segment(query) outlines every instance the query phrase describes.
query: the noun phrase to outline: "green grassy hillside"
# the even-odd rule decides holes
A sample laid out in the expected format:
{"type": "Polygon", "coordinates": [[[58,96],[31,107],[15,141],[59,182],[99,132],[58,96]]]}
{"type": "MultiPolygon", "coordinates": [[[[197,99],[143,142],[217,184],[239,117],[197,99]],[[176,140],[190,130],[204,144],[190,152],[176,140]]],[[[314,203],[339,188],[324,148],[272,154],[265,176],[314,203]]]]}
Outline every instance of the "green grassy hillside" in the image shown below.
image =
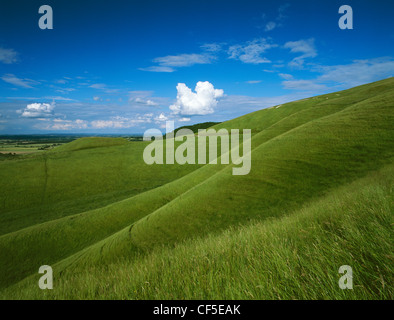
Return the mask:
{"type": "Polygon", "coordinates": [[[54,266],[57,288],[51,291],[43,291],[36,286],[37,276],[32,277],[4,291],[0,298],[28,299],[41,299],[51,298],[60,299],[223,299],[393,299],[392,244],[390,240],[392,233],[394,196],[392,186],[394,175],[394,166],[390,165],[352,183],[341,187],[318,200],[306,205],[295,211],[289,211],[281,219],[272,219],[246,225],[240,228],[231,228],[218,235],[211,235],[203,239],[186,241],[175,248],[159,247],[147,255],[139,255],[131,259],[114,257],[111,263],[101,264],[81,263],[78,269],[66,268],[61,263],[54,266]],[[354,276],[354,290],[342,290],[338,288],[339,265],[352,265],[354,276]]]}
{"type": "Polygon", "coordinates": [[[213,128],[252,129],[252,170],[248,176],[232,176],[232,165],[145,165],[141,155],[147,143],[100,139],[78,140],[48,152],[21,160],[0,162],[2,199],[0,249],[0,288],[6,289],[1,297],[41,297],[41,293],[31,287],[37,283],[39,266],[45,264],[54,266],[58,288],[47,294],[49,298],[103,297],[114,298],[262,298],[357,298],[392,297],[391,278],[385,280],[383,286],[367,280],[375,276],[377,265],[383,278],[389,277],[387,256],[391,257],[389,232],[392,209],[387,199],[392,199],[392,166],[394,151],[394,78],[385,80],[344,91],[285,104],[256,112],[218,125],[213,128]],[[324,274],[323,266],[332,256],[331,267],[348,263],[342,261],[347,253],[365,260],[351,260],[360,267],[363,288],[347,296],[332,283],[337,274],[324,274]],[[249,252],[252,266],[256,250],[267,252],[269,260],[278,264],[277,271],[271,263],[255,263],[249,274],[236,278],[236,270],[245,269],[246,259],[236,260],[237,253],[249,252]],[[301,266],[291,268],[289,263],[299,256],[293,254],[292,248],[303,252],[301,260],[308,262],[305,250],[320,259],[314,268],[311,261],[306,264],[313,272],[303,286],[301,266]],[[340,249],[328,245],[334,231],[343,237],[337,219],[349,227],[349,237],[338,238],[339,244],[351,244],[340,249]],[[193,250],[213,252],[207,261],[215,261],[212,265],[201,260],[196,271],[191,270],[193,250]],[[321,250],[313,247],[310,241],[304,240],[300,229],[312,228],[311,238],[324,245],[321,250]],[[158,266],[169,262],[177,262],[159,283],[156,278],[162,271],[158,266]],[[313,280],[324,284],[326,291],[306,290],[304,286],[313,280]],[[341,187],[384,167],[383,173],[346,187],[341,187]],[[358,241],[365,241],[365,252],[352,252],[358,241]],[[325,220],[331,215],[333,229],[325,232],[325,220]],[[170,278],[171,273],[180,275],[183,269],[187,280],[170,278]],[[152,290],[139,288],[145,278],[152,286],[152,290]],[[120,274],[120,289],[113,282],[114,273],[120,274]],[[252,283],[259,276],[266,277],[252,290],[252,283]],[[134,266],[144,271],[130,271],[130,278],[126,271],[134,266]],[[287,279],[288,289],[280,281],[281,275],[287,279]],[[226,279],[235,281],[233,286],[226,286],[226,279]],[[350,197],[336,200],[343,193],[348,193],[350,197]],[[203,277],[209,266],[210,278],[203,277]],[[249,241],[253,242],[251,247],[241,246],[249,241]],[[100,283],[111,283],[105,290],[100,283]],[[378,244],[381,237],[387,244],[378,244]],[[239,248],[232,246],[240,240],[239,248]],[[378,193],[382,197],[373,202],[378,193]],[[267,241],[258,242],[260,236],[267,241]]]}
{"type": "Polygon", "coordinates": [[[86,149],[99,148],[109,147],[123,145],[127,143],[127,140],[122,138],[95,137],[88,137],[84,138],[81,138],[64,145],[57,148],[56,149],[57,152],[62,151],[73,151],[86,149]]]}
{"type": "Polygon", "coordinates": [[[24,159],[0,162],[0,235],[11,232],[40,223],[101,207],[127,198],[167,183],[195,170],[200,165],[180,166],[149,166],[144,163],[142,153],[147,144],[146,142],[129,142],[121,138],[82,138],[44,153],[27,156],[24,159]]]}

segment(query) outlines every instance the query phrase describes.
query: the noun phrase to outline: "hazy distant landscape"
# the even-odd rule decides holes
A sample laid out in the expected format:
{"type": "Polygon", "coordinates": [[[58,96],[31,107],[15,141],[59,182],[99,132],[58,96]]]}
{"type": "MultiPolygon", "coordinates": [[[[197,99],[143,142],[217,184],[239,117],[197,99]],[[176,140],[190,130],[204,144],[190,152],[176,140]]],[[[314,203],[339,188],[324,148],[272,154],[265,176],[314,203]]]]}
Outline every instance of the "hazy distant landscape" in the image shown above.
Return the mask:
{"type": "MultiPolygon", "coordinates": [[[[24,155],[46,150],[50,150],[54,148],[70,142],[85,136],[81,135],[55,135],[12,135],[0,136],[0,159],[11,158],[17,156],[24,155]]],[[[125,139],[129,141],[142,141],[142,135],[138,135],[126,136],[121,136],[125,139]]],[[[115,137],[119,137],[116,134],[115,137]]]]}
{"type": "Polygon", "coordinates": [[[260,110],[235,119],[214,125],[215,129],[252,128],[252,169],[249,175],[233,176],[230,169],[235,165],[146,165],[141,157],[147,143],[120,137],[86,137],[46,138],[39,145],[58,144],[51,149],[0,161],[0,297],[4,299],[314,299],[393,299],[392,230],[393,218],[394,138],[393,125],[394,77],[381,81],[330,94],[313,97],[260,110]],[[55,290],[40,290],[37,285],[37,272],[39,265],[53,266],[55,290]],[[354,270],[355,290],[338,289],[338,267],[350,264],[354,270]]]}

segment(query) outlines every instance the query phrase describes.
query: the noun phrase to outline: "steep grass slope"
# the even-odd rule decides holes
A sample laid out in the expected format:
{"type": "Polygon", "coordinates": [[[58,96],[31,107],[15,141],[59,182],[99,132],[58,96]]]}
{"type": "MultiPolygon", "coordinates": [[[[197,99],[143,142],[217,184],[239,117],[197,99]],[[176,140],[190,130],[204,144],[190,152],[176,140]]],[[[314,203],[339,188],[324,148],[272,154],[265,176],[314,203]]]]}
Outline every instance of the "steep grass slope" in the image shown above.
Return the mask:
{"type": "MultiPolygon", "coordinates": [[[[176,180],[133,197],[104,207],[55,220],[0,236],[0,288],[9,286],[36,272],[41,264],[56,264],[59,271],[73,270],[78,273],[89,265],[104,266],[121,257],[137,262],[144,255],[161,246],[176,245],[186,239],[203,237],[251,221],[265,221],[269,218],[279,218],[287,213],[298,209],[307,202],[311,202],[340,186],[392,162],[394,146],[393,123],[394,80],[390,79],[342,92],[308,99],[261,111],[218,125],[225,128],[252,128],[254,133],[252,140],[252,170],[248,176],[232,176],[232,165],[206,165],[176,180]]],[[[138,144],[76,151],[72,153],[95,152],[103,153],[112,148],[134,147],[138,144]]],[[[154,173],[171,166],[157,166],[148,167],[154,173]]],[[[141,159],[144,145],[140,144],[139,152],[134,156],[141,159]]],[[[172,166],[175,171],[189,166],[172,166]]],[[[112,167],[109,172],[115,173],[117,169],[112,167]]],[[[166,170],[163,175],[169,176],[166,170]]]]}
{"type": "Polygon", "coordinates": [[[339,112],[336,106],[332,108],[328,106],[323,110],[318,106],[317,119],[301,124],[307,118],[308,111],[304,110],[288,117],[286,123],[279,122],[267,129],[255,135],[252,153],[252,170],[247,176],[233,176],[230,165],[165,206],[135,223],[130,233],[130,242],[140,249],[149,249],[157,245],[175,243],[188,237],[202,235],[253,219],[261,219],[281,215],[285,211],[322,195],[329,190],[363,175],[391,161],[394,154],[393,128],[394,118],[390,104],[394,99],[394,91],[392,90],[343,108],[339,112]]]}
{"type": "Polygon", "coordinates": [[[0,166],[0,235],[11,232],[37,224],[101,207],[124,199],[167,183],[193,171],[201,165],[179,166],[150,166],[144,163],[142,153],[147,144],[146,142],[129,142],[121,138],[82,138],[48,152],[30,156],[25,159],[12,161],[1,161],[0,166]]]}
{"type": "Polygon", "coordinates": [[[392,299],[394,295],[392,258],[393,254],[392,232],[394,196],[393,192],[394,166],[390,165],[381,170],[340,188],[294,212],[287,212],[284,217],[251,224],[240,228],[232,228],[218,235],[211,235],[203,239],[188,241],[174,248],[157,248],[147,255],[141,255],[131,259],[126,258],[114,259],[108,264],[80,264],[79,269],[63,269],[61,264],[54,265],[56,286],[50,291],[40,290],[36,284],[38,274],[0,293],[0,298],[27,299],[218,299],[392,299]],[[337,283],[342,274],[337,271],[341,265],[350,265],[353,270],[353,290],[341,290],[337,283]]]}
{"type": "Polygon", "coordinates": [[[284,120],[289,116],[295,113],[309,108],[318,106],[322,107],[327,106],[337,106],[338,108],[351,105],[372,97],[392,90],[394,83],[394,78],[392,77],[387,79],[372,83],[356,87],[343,91],[317,96],[279,105],[253,112],[235,119],[215,125],[213,128],[218,129],[222,128],[231,129],[249,128],[255,133],[265,130],[280,120],[284,120]]]}

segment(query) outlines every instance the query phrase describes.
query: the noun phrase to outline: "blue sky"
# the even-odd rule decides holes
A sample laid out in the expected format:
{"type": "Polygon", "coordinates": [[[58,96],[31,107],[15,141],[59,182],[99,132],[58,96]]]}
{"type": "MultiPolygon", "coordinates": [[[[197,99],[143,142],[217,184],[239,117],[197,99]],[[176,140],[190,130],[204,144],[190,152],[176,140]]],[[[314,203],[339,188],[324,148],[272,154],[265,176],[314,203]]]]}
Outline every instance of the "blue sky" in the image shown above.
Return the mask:
{"type": "Polygon", "coordinates": [[[0,14],[0,134],[46,133],[142,133],[149,128],[163,128],[166,120],[174,120],[176,126],[208,121],[223,121],[260,109],[306,97],[340,90],[394,76],[394,1],[337,0],[231,1],[202,0],[198,1],[116,1],[63,1],[7,0],[2,2],[0,14]],[[41,30],[38,25],[39,17],[38,8],[45,3],[53,8],[53,30],[41,30]],[[353,30],[341,30],[338,25],[340,6],[347,4],[353,8],[353,30]]]}

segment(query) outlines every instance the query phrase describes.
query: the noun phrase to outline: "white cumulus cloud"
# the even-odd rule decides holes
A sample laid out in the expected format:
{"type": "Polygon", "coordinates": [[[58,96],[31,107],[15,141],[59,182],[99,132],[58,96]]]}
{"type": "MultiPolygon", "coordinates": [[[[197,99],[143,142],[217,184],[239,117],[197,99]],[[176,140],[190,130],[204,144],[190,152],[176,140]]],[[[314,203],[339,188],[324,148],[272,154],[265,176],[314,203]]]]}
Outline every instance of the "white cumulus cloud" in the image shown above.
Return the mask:
{"type": "Polygon", "coordinates": [[[53,115],[53,111],[55,107],[55,102],[50,103],[52,104],[44,103],[36,103],[28,104],[22,113],[22,117],[31,118],[42,118],[49,117],[53,115]]]}
{"type": "Polygon", "coordinates": [[[163,121],[167,121],[168,119],[168,117],[163,114],[165,113],[161,113],[159,116],[155,117],[155,121],[159,122],[163,121]]]}
{"type": "Polygon", "coordinates": [[[183,83],[178,83],[177,88],[177,101],[169,107],[175,114],[188,115],[204,115],[213,113],[218,101],[216,99],[223,97],[224,91],[220,89],[215,89],[211,83],[207,81],[203,82],[199,81],[196,86],[194,92],[183,83]]]}

